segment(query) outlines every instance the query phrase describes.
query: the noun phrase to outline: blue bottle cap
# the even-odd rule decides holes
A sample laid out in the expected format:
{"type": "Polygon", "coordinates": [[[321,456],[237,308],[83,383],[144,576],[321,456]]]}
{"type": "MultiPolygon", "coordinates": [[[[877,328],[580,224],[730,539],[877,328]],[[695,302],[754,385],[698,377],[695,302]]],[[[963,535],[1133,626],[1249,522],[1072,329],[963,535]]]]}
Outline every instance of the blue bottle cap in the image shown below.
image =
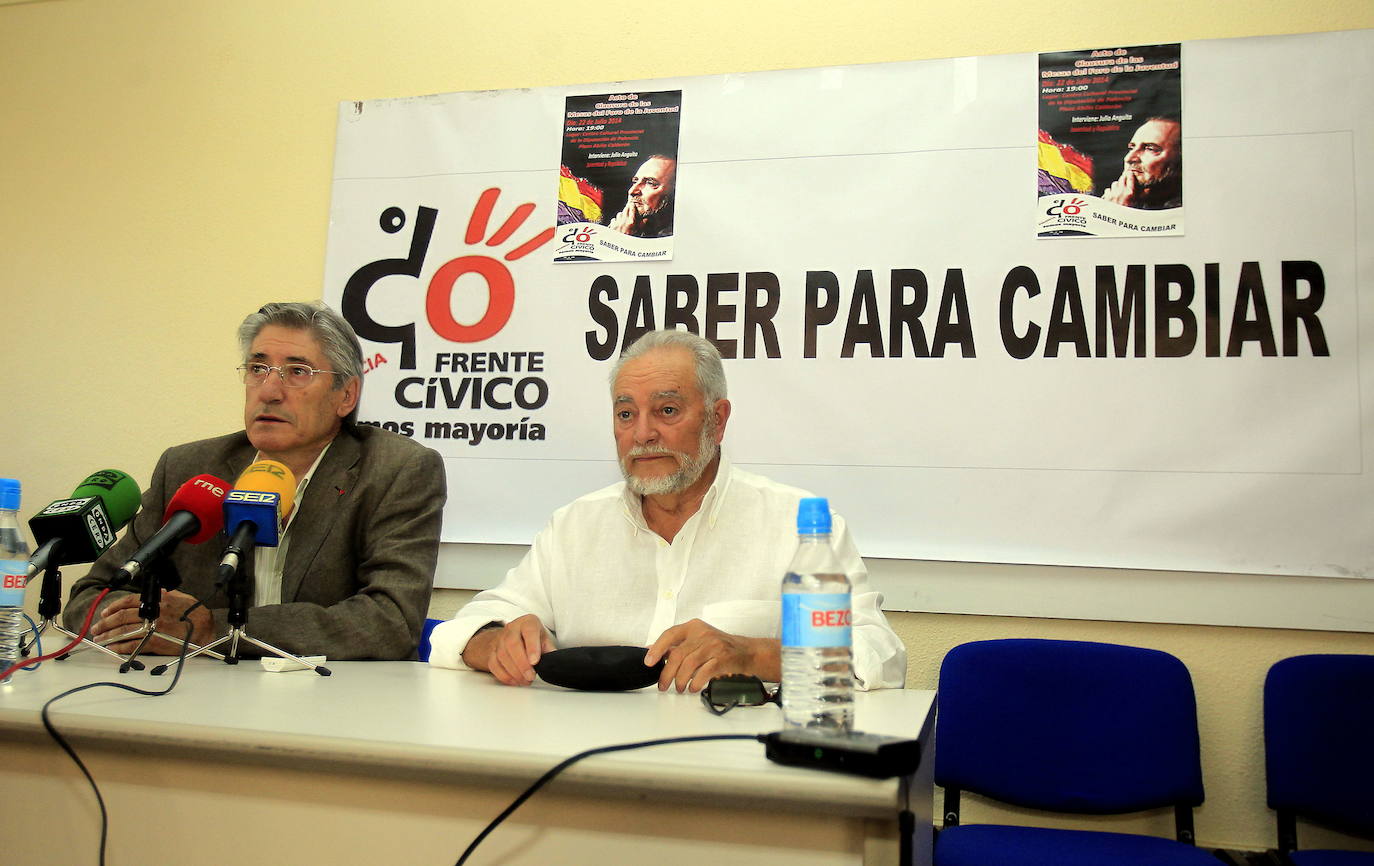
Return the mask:
{"type": "Polygon", "coordinates": [[[10,478],[0,478],[0,509],[17,511],[20,506],[22,488],[19,480],[10,478]]]}
{"type": "Polygon", "coordinates": [[[831,530],[831,516],[827,499],[823,497],[809,497],[800,499],[798,508],[797,521],[797,529],[799,534],[829,534],[831,530]]]}

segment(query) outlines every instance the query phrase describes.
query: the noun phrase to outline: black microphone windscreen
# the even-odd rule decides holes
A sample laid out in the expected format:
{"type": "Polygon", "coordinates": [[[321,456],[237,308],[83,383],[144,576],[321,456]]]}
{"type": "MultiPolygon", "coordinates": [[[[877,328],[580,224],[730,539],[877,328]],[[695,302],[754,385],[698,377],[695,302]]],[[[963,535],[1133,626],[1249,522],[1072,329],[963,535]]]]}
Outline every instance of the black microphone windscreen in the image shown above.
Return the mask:
{"type": "Polygon", "coordinates": [[[592,691],[624,691],[642,688],[657,682],[666,659],[660,659],[656,665],[648,666],[643,663],[648,648],[625,646],[585,646],[554,650],[544,654],[534,666],[536,673],[548,683],[568,688],[592,691]]]}

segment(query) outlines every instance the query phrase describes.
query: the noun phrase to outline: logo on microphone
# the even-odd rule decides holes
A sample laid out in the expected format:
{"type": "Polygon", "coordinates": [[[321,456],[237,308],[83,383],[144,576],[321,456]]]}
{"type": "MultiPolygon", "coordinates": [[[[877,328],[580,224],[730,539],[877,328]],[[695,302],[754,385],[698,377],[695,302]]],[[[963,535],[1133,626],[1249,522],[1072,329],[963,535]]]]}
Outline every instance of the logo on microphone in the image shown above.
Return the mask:
{"type": "Polygon", "coordinates": [[[264,473],[280,479],[286,479],[286,470],[284,466],[277,462],[273,461],[258,461],[248,467],[243,473],[244,477],[250,473],[264,473]]]}
{"type": "Polygon", "coordinates": [[[230,492],[225,499],[225,503],[265,503],[275,505],[279,499],[279,495],[275,493],[238,489],[230,492]]]}
{"type": "Polygon", "coordinates": [[[209,491],[217,497],[222,499],[226,494],[226,490],[222,487],[218,486],[203,478],[199,477],[192,480],[193,485],[209,491]]]}
{"type": "Polygon", "coordinates": [[[73,499],[57,501],[50,503],[40,514],[44,516],[53,516],[71,513],[79,511],[95,497],[86,497],[88,498],[73,499]]]}
{"type": "Polygon", "coordinates": [[[95,486],[111,490],[125,478],[129,477],[124,473],[113,470],[102,470],[93,473],[84,480],[80,486],[95,486]]]}
{"type": "Polygon", "coordinates": [[[115,539],[115,534],[107,519],[104,510],[97,506],[85,515],[86,524],[93,546],[102,551],[112,545],[115,539]]]}

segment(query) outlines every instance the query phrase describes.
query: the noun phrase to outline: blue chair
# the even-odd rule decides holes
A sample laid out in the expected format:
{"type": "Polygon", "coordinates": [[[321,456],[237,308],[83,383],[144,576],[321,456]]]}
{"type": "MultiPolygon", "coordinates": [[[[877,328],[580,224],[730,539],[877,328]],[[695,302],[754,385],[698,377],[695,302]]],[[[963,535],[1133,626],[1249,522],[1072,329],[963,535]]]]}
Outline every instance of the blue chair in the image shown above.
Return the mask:
{"type": "Polygon", "coordinates": [[[1110,644],[1013,638],[970,643],[951,649],[942,664],[939,682],[934,779],[945,790],[944,825],[935,842],[934,866],[1217,866],[1218,859],[1193,845],[1192,809],[1204,799],[1194,692],[1188,670],[1177,658],[1159,651],[1110,644]],[[1173,807],[1177,840],[1135,834],[959,823],[960,791],[968,791],[1021,807],[1080,814],[1118,814],[1173,807]]]}
{"type": "Polygon", "coordinates": [[[431,645],[430,641],[431,633],[436,626],[446,620],[435,618],[427,618],[422,627],[422,631],[417,653],[419,662],[427,662],[429,658],[431,650],[431,645]]]}
{"type": "Polygon", "coordinates": [[[1277,812],[1278,850],[1294,866],[1374,866],[1374,853],[1336,850],[1298,850],[1297,821],[1298,816],[1353,835],[1374,837],[1374,655],[1316,654],[1283,659],[1271,667],[1264,686],[1264,732],[1268,805],[1277,812]]]}

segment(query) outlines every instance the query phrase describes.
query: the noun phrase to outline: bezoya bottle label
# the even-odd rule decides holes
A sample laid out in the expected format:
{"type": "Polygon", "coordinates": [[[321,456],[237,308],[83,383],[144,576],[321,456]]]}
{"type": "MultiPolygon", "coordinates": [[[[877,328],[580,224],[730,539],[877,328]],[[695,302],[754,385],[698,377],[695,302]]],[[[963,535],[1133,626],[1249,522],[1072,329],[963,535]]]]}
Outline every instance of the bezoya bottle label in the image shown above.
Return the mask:
{"type": "Polygon", "coordinates": [[[27,562],[20,560],[0,560],[0,606],[19,607],[23,605],[25,598],[25,591],[27,584],[27,562]]]}
{"type": "Polygon", "coordinates": [[[851,646],[851,596],[847,593],[787,593],[782,596],[782,627],[781,644],[785,647],[826,647],[851,646]]]}

